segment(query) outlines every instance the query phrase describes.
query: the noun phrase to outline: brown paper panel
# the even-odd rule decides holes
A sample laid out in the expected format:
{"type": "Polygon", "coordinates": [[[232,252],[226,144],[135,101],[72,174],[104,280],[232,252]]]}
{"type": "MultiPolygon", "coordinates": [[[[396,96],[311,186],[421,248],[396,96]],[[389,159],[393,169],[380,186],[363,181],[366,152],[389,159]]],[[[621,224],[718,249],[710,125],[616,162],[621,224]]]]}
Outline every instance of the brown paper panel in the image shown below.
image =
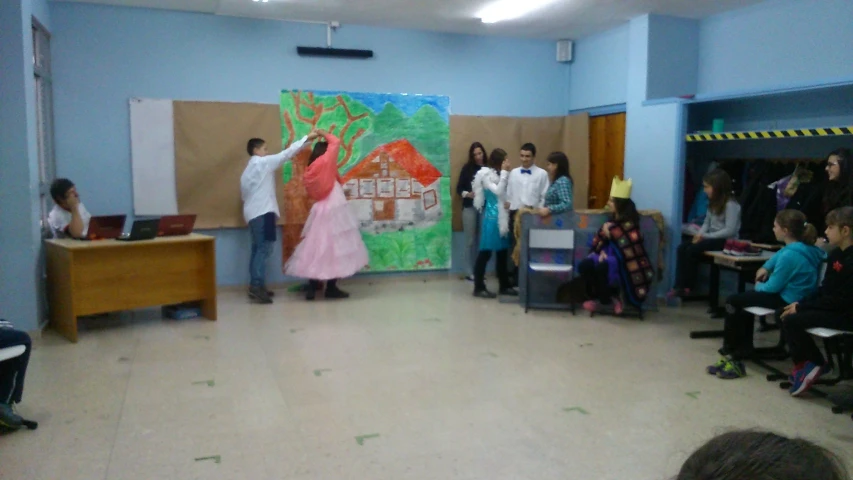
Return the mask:
{"type": "Polygon", "coordinates": [[[584,209],[588,207],[590,158],[589,153],[589,117],[587,113],[568,116],[565,119],[562,150],[569,156],[571,172],[574,182],[573,201],[575,209],[584,209]]]}
{"type": "MultiPolygon", "coordinates": [[[[265,138],[269,153],[275,153],[281,150],[281,130],[277,105],[242,103],[174,101],[173,106],[174,116],[176,188],[179,213],[197,213],[196,229],[245,226],[240,191],[240,178],[249,158],[246,149],[246,142],[253,137],[265,138]]],[[[276,171],[279,205],[283,196],[281,173],[276,171]]]]}

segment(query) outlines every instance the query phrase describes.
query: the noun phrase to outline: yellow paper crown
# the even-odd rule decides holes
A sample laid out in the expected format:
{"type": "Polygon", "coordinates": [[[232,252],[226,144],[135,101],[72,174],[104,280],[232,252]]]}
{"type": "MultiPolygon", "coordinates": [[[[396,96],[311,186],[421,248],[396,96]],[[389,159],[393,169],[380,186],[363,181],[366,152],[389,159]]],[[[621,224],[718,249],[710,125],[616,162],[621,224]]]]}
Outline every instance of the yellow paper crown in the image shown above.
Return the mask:
{"type": "Polygon", "coordinates": [[[632,179],[622,180],[621,181],[618,177],[614,177],[612,183],[610,194],[610,197],[615,198],[630,199],[632,188],[632,179]]]}

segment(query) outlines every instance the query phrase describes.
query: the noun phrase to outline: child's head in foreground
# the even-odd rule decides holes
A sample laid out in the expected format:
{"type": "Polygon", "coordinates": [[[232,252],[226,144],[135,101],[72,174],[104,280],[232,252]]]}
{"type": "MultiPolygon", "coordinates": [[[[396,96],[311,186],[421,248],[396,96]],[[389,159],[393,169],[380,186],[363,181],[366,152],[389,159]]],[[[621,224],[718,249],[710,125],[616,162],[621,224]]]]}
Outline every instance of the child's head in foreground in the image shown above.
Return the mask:
{"type": "Polygon", "coordinates": [[[809,441],[798,438],[791,439],[771,432],[741,430],[722,434],[712,439],[693,453],[683,465],[675,480],[850,480],[843,463],[835,454],[809,441]]]}

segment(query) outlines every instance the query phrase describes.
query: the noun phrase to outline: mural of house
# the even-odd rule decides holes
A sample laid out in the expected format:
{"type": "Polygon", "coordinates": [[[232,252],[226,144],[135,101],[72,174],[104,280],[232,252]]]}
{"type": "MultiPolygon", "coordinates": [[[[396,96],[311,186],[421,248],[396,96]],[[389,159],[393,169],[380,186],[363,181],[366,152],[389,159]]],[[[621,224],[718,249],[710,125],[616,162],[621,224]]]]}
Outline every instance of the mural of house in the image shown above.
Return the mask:
{"type": "Polygon", "coordinates": [[[441,174],[408,140],[402,139],[380,146],[368,155],[343,176],[343,187],[349,201],[362,225],[379,222],[385,228],[417,224],[421,226],[437,221],[442,215],[439,189],[441,174]]]}

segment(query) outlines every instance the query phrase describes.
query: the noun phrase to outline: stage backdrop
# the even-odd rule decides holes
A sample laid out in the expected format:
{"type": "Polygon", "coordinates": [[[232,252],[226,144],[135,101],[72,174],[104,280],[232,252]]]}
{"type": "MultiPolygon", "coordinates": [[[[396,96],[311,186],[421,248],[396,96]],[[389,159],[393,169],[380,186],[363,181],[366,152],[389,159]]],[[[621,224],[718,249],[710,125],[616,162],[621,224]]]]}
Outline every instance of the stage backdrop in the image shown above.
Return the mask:
{"type": "MultiPolygon", "coordinates": [[[[444,96],[316,91],[286,91],[281,93],[282,144],[287,145],[307,134],[313,127],[329,131],[341,138],[342,146],[338,162],[345,192],[353,211],[358,219],[370,259],[367,271],[399,271],[449,269],[451,259],[451,227],[449,98],[444,96]]],[[[302,230],[311,207],[302,179],[310,151],[306,148],[299,157],[284,167],[283,258],[285,263],[299,242],[302,230]]]]}

